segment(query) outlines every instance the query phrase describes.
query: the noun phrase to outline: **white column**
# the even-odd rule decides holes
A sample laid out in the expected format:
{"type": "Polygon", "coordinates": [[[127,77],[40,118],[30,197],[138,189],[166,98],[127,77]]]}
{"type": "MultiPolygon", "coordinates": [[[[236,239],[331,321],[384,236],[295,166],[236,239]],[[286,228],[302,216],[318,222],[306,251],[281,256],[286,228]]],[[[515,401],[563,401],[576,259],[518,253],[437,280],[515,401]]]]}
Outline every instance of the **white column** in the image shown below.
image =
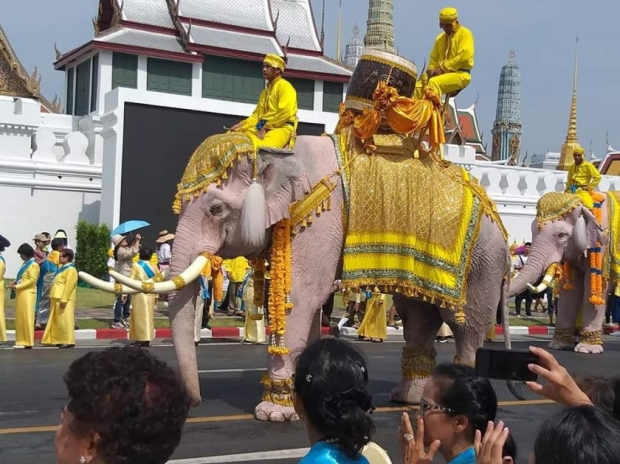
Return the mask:
{"type": "Polygon", "coordinates": [[[314,111],[321,112],[323,111],[323,102],[324,84],[322,80],[315,80],[314,99],[314,111]]]}
{"type": "Polygon", "coordinates": [[[137,90],[142,91],[147,91],[147,62],[148,58],[145,56],[139,56],[138,59],[137,82],[137,90]]]}
{"type": "Polygon", "coordinates": [[[99,66],[98,89],[93,90],[98,92],[97,101],[97,114],[104,114],[105,95],[112,90],[113,55],[113,53],[108,51],[100,51],[98,60],[99,66]]]}
{"type": "Polygon", "coordinates": [[[192,97],[197,98],[202,98],[202,91],[203,79],[202,64],[201,62],[193,63],[192,74],[192,97]]]}

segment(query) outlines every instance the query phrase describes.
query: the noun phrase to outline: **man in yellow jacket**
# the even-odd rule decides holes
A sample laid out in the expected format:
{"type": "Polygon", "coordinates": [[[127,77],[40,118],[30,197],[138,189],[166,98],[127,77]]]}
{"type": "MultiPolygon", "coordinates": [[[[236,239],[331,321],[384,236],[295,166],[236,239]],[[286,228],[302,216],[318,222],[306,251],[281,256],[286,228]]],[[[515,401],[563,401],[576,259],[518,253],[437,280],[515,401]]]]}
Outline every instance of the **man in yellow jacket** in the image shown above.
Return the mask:
{"type": "Polygon", "coordinates": [[[474,66],[474,38],[472,32],[460,24],[458,20],[458,11],[454,8],[449,7],[441,10],[439,16],[439,26],[444,32],[437,36],[429,58],[428,71],[417,83],[415,96],[419,99],[423,97],[425,84],[440,95],[449,94],[466,88],[471,82],[471,71],[474,66]]]}
{"type": "Polygon", "coordinates": [[[267,87],[261,92],[257,106],[251,116],[232,127],[231,131],[245,132],[252,138],[255,148],[268,147],[281,149],[287,147],[293,148],[298,123],[297,110],[297,97],[295,89],[290,82],[281,77],[285,67],[285,60],[276,54],[269,54],[264,58],[262,70],[263,77],[268,81],[267,87]]]}
{"type": "Polygon", "coordinates": [[[581,147],[576,147],[573,153],[574,164],[569,167],[568,172],[567,183],[565,193],[575,193],[581,198],[585,206],[591,210],[594,206],[594,201],[600,195],[593,191],[599,184],[601,180],[601,175],[594,165],[584,160],[584,149],[581,147]]]}

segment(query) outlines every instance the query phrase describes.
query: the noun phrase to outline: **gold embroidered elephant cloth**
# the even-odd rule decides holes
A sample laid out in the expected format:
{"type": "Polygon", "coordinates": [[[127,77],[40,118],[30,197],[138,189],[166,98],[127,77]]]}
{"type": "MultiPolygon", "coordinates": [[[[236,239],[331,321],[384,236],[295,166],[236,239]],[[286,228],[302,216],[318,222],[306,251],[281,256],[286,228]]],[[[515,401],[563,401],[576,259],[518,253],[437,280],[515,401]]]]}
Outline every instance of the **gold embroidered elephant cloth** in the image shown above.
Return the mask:
{"type": "Polygon", "coordinates": [[[466,304],[466,285],[474,244],[478,237],[482,215],[486,212],[485,194],[481,187],[476,188],[463,167],[437,162],[427,156],[416,158],[409,139],[395,134],[374,136],[376,151],[369,154],[365,153],[360,143],[349,136],[350,131],[345,131],[333,137],[341,167],[347,212],[342,281],[344,289],[367,287],[384,292],[394,291],[409,296],[419,296],[442,307],[461,308],[466,304]]]}
{"type": "Polygon", "coordinates": [[[609,240],[604,260],[603,277],[612,283],[616,284],[620,283],[620,191],[608,191],[606,196],[608,212],[609,236],[609,240]]]}

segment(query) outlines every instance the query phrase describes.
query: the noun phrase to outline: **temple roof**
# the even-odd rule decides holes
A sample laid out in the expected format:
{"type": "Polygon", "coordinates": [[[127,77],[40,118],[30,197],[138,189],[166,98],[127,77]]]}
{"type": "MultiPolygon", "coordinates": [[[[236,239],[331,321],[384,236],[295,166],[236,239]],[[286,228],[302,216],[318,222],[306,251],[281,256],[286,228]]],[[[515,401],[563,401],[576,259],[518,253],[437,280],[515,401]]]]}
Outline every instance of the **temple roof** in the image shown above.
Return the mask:
{"type": "Polygon", "coordinates": [[[5,32],[0,25],[0,95],[4,95],[18,97],[32,98],[40,102],[42,111],[47,112],[60,112],[60,102],[56,97],[52,103],[40,94],[40,86],[41,78],[36,67],[31,75],[28,73],[20,61],[5,32]]]}
{"type": "Polygon", "coordinates": [[[604,175],[620,175],[620,151],[616,150],[608,144],[606,156],[598,166],[600,173],[604,175]]]}
{"type": "Polygon", "coordinates": [[[313,79],[343,82],[348,81],[352,73],[349,69],[324,57],[318,38],[309,0],[213,0],[209,2],[198,0],[100,0],[98,16],[94,22],[95,38],[82,46],[57,57],[55,69],[61,69],[95,48],[184,61],[203,61],[203,54],[231,57],[261,62],[265,54],[274,53],[283,56],[287,50],[289,61],[285,75],[313,79]]]}
{"type": "Polygon", "coordinates": [[[468,108],[462,109],[458,109],[456,105],[455,99],[451,99],[446,116],[446,132],[451,134],[455,131],[460,131],[460,135],[464,140],[464,144],[471,146],[475,149],[477,154],[482,155],[486,155],[486,148],[482,140],[482,135],[479,128],[476,111],[475,103],[468,108]],[[456,123],[458,120],[458,126],[456,123]]]}

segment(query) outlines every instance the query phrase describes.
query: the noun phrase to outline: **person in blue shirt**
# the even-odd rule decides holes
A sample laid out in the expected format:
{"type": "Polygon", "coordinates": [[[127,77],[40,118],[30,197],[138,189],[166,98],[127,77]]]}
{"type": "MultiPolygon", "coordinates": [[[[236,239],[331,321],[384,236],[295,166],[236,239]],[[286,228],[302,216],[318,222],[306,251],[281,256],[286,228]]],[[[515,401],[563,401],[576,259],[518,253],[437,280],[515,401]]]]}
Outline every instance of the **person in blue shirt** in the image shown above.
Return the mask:
{"type": "Polygon", "coordinates": [[[293,404],[298,415],[305,424],[311,448],[308,454],[300,460],[300,464],[369,464],[368,459],[362,455],[362,450],[370,442],[375,431],[375,426],[369,414],[373,411],[372,398],[367,390],[368,376],[366,361],[360,352],[350,344],[335,338],[326,338],[318,341],[307,347],[298,357],[293,381],[294,385],[293,404]]]}
{"type": "Polygon", "coordinates": [[[497,410],[497,396],[489,380],[475,375],[475,371],[472,367],[458,364],[440,364],[435,369],[424,388],[417,417],[418,436],[414,438],[408,416],[404,412],[399,433],[399,437],[406,464],[414,464],[420,459],[432,459],[433,452],[438,451],[448,464],[476,464],[476,457],[474,447],[476,431],[485,432],[489,421],[495,421],[497,410]],[[430,452],[426,453],[424,447],[430,447],[430,452]],[[421,438],[424,446],[418,446],[421,438]]]}

